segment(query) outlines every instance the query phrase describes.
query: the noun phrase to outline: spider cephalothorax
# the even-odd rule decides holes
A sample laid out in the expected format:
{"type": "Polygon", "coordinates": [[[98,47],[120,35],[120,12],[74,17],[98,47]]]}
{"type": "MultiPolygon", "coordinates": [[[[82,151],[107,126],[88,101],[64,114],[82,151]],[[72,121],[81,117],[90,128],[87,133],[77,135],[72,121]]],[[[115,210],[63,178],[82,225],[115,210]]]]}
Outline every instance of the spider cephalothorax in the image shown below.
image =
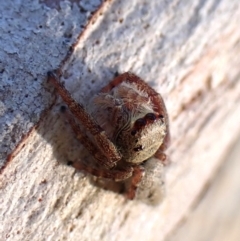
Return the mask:
{"type": "Polygon", "coordinates": [[[95,96],[90,102],[91,103],[88,107],[91,114],[105,131],[107,135],[117,147],[121,154],[124,161],[134,163],[141,163],[155,154],[163,142],[167,132],[166,120],[162,114],[154,111],[156,108],[153,101],[146,91],[142,89],[135,83],[128,82],[128,78],[125,81],[115,86],[107,93],[101,93],[95,96]]]}
{"type": "Polygon", "coordinates": [[[77,139],[81,142],[95,159],[101,167],[100,169],[82,164],[76,161],[72,162],[73,166],[80,170],[87,171],[93,175],[120,181],[131,178],[131,184],[128,188],[127,194],[128,198],[133,199],[138,192],[137,187],[141,190],[144,186],[148,186],[149,190],[147,192],[149,196],[160,196],[154,195],[151,189],[156,189],[156,185],[149,182],[156,175],[155,179],[159,181],[162,174],[162,168],[166,155],[162,152],[167,148],[170,139],[167,113],[161,96],[136,75],[127,72],[118,76],[114,79],[95,96],[90,101],[89,105],[85,108],[74,100],[53,72],[49,72],[49,79],[53,84],[69,108],[72,113],[66,115],[72,128],[77,135],[77,139]],[[82,126],[81,129],[75,121],[76,118],[82,126]],[[81,132],[84,127],[85,133],[81,132]],[[148,175],[152,176],[148,179],[148,175]]]}

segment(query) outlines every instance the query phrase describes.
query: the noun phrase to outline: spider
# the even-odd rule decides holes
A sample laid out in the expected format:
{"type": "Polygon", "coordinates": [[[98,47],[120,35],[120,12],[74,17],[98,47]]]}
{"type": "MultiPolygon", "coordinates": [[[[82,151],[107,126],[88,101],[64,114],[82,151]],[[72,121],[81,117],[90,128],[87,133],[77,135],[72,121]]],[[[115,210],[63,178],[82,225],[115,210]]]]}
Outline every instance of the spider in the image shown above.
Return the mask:
{"type": "Polygon", "coordinates": [[[116,181],[126,181],[126,195],[128,199],[140,199],[144,198],[149,199],[151,203],[162,198],[163,189],[163,168],[166,163],[166,156],[164,153],[170,142],[168,118],[167,112],[162,97],[139,77],[132,73],[128,72],[118,75],[96,95],[91,99],[87,109],[82,104],[75,101],[60,81],[60,76],[59,71],[53,71],[48,73],[48,79],[62,98],[69,108],[70,112],[65,108],[62,108],[66,117],[78,140],[88,151],[93,157],[98,166],[97,167],[90,164],[85,164],[76,160],[68,163],[78,170],[84,171],[94,176],[109,179],[116,181]]]}

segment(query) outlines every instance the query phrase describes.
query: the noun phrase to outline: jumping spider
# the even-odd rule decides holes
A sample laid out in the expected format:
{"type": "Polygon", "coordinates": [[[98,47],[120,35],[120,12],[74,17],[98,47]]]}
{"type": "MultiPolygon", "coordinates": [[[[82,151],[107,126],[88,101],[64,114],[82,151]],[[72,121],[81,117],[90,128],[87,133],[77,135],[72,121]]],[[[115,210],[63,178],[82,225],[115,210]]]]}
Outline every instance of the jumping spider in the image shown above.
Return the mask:
{"type": "Polygon", "coordinates": [[[137,76],[131,73],[127,72],[116,77],[95,96],[91,100],[87,111],[82,104],[76,102],[60,81],[57,71],[48,73],[48,78],[64,101],[68,106],[71,112],[66,111],[64,112],[77,138],[80,142],[94,158],[100,168],[97,168],[78,161],[74,161],[70,163],[75,169],[84,171],[93,175],[93,176],[111,179],[115,181],[126,181],[127,190],[126,194],[129,199],[147,199],[153,203],[157,202],[162,197],[163,185],[163,168],[166,163],[166,156],[164,152],[168,146],[170,139],[168,117],[164,103],[160,95],[156,92],[141,79],[137,76]],[[82,127],[77,124],[75,119],[81,123],[82,127]],[[85,129],[84,133],[81,128],[85,129]]]}

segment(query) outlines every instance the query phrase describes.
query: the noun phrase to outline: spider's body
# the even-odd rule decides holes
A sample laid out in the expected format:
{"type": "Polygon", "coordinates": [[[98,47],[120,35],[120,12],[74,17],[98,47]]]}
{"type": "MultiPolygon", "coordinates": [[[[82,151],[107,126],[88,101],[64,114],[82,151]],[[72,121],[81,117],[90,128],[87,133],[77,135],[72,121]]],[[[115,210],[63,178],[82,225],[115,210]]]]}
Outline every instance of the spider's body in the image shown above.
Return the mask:
{"type": "Polygon", "coordinates": [[[66,116],[77,138],[85,147],[99,164],[100,168],[91,167],[76,161],[71,163],[76,169],[85,171],[95,176],[112,179],[116,181],[131,180],[127,191],[127,195],[130,200],[136,197],[151,199],[159,199],[161,193],[163,166],[165,162],[166,156],[163,152],[167,148],[170,138],[167,112],[161,96],[136,75],[127,72],[118,76],[114,79],[95,96],[91,100],[89,105],[86,110],[82,104],[76,102],[62,84],[54,73],[50,71],[49,79],[68,106],[72,114],[66,111],[66,116]],[[75,118],[82,124],[82,128],[75,122],[75,118]],[[85,133],[81,130],[85,128],[85,133]]]}
{"type": "Polygon", "coordinates": [[[104,93],[104,92],[97,95],[92,99],[88,109],[90,113],[101,127],[104,129],[106,134],[116,146],[122,156],[122,160],[129,163],[140,163],[146,160],[155,154],[163,142],[164,138],[166,135],[167,129],[163,115],[155,111],[156,108],[153,101],[146,91],[136,84],[127,81],[127,79],[123,82],[104,93]]]}

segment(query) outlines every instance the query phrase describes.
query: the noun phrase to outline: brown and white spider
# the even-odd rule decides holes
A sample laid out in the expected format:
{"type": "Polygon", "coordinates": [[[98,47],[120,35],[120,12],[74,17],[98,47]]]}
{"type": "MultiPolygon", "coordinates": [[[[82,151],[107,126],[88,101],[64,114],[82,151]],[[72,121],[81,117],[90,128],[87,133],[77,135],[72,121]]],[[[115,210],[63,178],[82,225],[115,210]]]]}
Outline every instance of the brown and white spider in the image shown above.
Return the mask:
{"type": "Polygon", "coordinates": [[[156,92],[141,79],[137,76],[131,73],[127,72],[116,77],[95,96],[91,99],[87,111],[82,104],[76,102],[60,81],[57,71],[48,73],[48,78],[64,101],[68,106],[71,112],[64,111],[69,123],[76,135],[76,137],[94,158],[98,164],[98,168],[78,161],[74,161],[69,163],[75,168],[86,172],[98,177],[102,177],[116,181],[126,181],[127,190],[126,194],[129,199],[146,199],[152,203],[156,203],[162,198],[163,186],[163,168],[166,162],[166,156],[164,153],[169,144],[170,140],[168,117],[164,103],[160,95],[156,92]],[[80,122],[81,126],[76,122],[80,122]]]}

